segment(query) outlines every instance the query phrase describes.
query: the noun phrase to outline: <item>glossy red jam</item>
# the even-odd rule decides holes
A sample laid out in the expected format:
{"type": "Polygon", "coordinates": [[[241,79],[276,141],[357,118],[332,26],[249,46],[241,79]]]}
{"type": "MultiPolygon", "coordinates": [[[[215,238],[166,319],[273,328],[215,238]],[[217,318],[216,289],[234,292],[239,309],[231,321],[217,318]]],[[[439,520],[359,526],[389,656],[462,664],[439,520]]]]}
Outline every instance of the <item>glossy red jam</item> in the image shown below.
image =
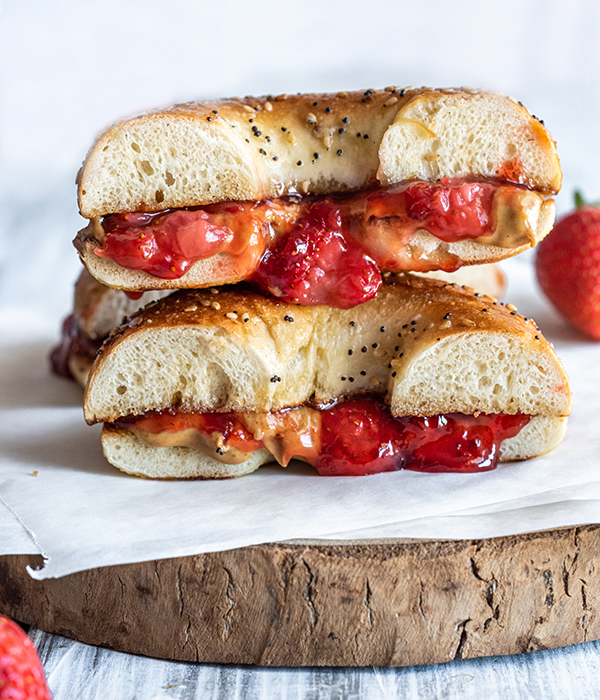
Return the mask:
{"type": "Polygon", "coordinates": [[[198,208],[171,210],[150,214],[142,213],[116,214],[105,217],[102,222],[105,238],[103,247],[94,250],[98,256],[110,258],[123,267],[140,270],[158,278],[179,280],[195,262],[225,253],[235,259],[235,271],[239,279],[250,279],[263,289],[284,300],[305,305],[322,304],[348,309],[373,297],[381,283],[380,269],[455,270],[461,263],[449,253],[431,262],[425,253],[416,259],[407,258],[406,247],[417,230],[424,230],[447,242],[476,238],[493,233],[492,204],[497,185],[445,179],[437,183],[414,182],[388,188],[322,198],[282,198],[263,202],[221,203],[198,208]]]}
{"type": "Polygon", "coordinates": [[[93,361],[102,343],[102,340],[95,340],[84,334],[76,320],[74,315],[70,315],[63,321],[61,340],[59,344],[52,349],[50,356],[50,362],[52,371],[56,374],[65,378],[74,379],[69,368],[69,359],[75,355],[88,358],[93,361]]]}
{"type": "Polygon", "coordinates": [[[264,435],[271,430],[270,439],[281,439],[286,430],[295,429],[306,421],[293,422],[295,411],[308,411],[318,414],[320,427],[315,433],[312,414],[312,430],[307,429],[295,442],[295,452],[287,455],[284,466],[291,457],[298,457],[315,467],[320,475],[359,476],[403,469],[436,472],[474,472],[491,470],[497,466],[501,441],[516,435],[531,419],[525,415],[477,415],[449,414],[430,417],[393,417],[386,406],[375,398],[354,398],[320,411],[310,408],[292,409],[264,415],[269,428],[261,431],[260,439],[245,426],[246,414],[226,413],[195,413],[163,412],[121,419],[115,423],[120,428],[156,434],[165,431],[181,431],[193,428],[207,435],[223,435],[214,457],[224,453],[223,448],[234,447],[246,453],[263,448],[270,438],[264,435]]]}

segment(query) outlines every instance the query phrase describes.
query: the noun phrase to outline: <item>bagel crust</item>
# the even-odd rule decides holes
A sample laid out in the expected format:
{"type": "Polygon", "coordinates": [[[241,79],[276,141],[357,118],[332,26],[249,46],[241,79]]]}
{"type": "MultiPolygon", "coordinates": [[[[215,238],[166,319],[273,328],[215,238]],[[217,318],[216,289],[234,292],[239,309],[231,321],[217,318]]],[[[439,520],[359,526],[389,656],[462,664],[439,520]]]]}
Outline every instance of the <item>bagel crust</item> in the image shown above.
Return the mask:
{"type": "Polygon", "coordinates": [[[561,174],[553,140],[543,125],[518,102],[497,93],[472,89],[392,88],[332,94],[312,94],[251,97],[176,105],[168,109],[150,112],[115,124],[100,135],[90,151],[78,177],[80,211],[86,219],[121,212],[162,210],[232,200],[259,200],[293,194],[327,194],[418,179],[433,182],[445,177],[493,178],[520,184],[548,196],[560,189],[561,174]]]}
{"type": "Polygon", "coordinates": [[[346,311],[325,306],[303,307],[269,299],[241,287],[230,290],[181,290],[143,309],[112,334],[99,353],[91,373],[85,395],[84,411],[87,422],[112,422],[119,418],[177,406],[186,411],[216,411],[267,412],[304,404],[327,405],[345,395],[382,393],[394,416],[424,416],[448,413],[516,413],[563,417],[569,415],[571,402],[568,379],[552,348],[534,324],[493,299],[445,282],[401,274],[389,275],[376,299],[346,311]]]}

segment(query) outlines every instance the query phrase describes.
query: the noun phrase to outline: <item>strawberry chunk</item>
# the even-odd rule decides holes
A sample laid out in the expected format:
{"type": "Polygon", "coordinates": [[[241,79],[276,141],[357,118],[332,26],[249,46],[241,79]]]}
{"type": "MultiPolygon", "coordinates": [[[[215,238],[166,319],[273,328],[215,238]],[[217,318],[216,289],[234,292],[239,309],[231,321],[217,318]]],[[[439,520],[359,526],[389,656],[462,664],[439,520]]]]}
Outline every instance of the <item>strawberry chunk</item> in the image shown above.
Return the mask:
{"type": "Polygon", "coordinates": [[[315,465],[320,475],[364,475],[403,469],[434,472],[476,472],[494,469],[498,462],[500,445],[503,440],[515,436],[530,419],[527,415],[485,415],[473,416],[458,414],[449,414],[430,417],[394,417],[384,405],[371,399],[352,399],[322,413],[322,441],[321,452],[315,465]]]}
{"type": "Polygon", "coordinates": [[[344,235],[340,210],[326,203],[313,206],[295,229],[275,247],[267,251],[252,280],[257,286],[275,296],[289,302],[305,305],[316,305],[321,304],[347,309],[372,299],[380,288],[382,279],[378,264],[367,253],[363,246],[344,235]]]}

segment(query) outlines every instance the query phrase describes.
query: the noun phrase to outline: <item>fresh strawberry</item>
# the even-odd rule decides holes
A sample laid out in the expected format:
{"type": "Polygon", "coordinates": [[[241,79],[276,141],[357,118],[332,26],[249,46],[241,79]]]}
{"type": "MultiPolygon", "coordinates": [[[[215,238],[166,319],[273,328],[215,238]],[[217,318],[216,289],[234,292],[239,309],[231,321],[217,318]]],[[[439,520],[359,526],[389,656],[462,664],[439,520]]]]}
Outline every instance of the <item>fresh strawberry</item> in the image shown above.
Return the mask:
{"type": "Polygon", "coordinates": [[[328,205],[315,205],[309,211],[307,216],[291,234],[285,238],[273,249],[267,251],[253,279],[256,284],[269,293],[288,302],[309,305],[325,304],[334,307],[347,309],[372,299],[380,288],[382,280],[378,265],[366,253],[363,247],[343,234],[340,211],[328,205]]]}
{"type": "Polygon", "coordinates": [[[580,195],[576,194],[575,199],[577,208],[574,212],[560,220],[548,236],[539,244],[536,262],[537,279],[542,290],[557,309],[572,325],[594,340],[600,340],[600,207],[584,204],[580,195]]]}
{"type": "Polygon", "coordinates": [[[22,629],[15,623],[4,616],[0,616],[0,700],[52,700],[46,684],[41,664],[34,645],[22,629]]]}

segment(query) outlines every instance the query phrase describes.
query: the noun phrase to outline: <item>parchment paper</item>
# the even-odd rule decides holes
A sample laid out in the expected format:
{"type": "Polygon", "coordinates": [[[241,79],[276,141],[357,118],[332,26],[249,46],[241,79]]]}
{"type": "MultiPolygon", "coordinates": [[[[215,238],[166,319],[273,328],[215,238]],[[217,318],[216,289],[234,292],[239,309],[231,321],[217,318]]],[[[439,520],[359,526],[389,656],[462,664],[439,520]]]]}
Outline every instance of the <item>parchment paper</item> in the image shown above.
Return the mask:
{"type": "Polygon", "coordinates": [[[0,307],[0,553],[41,552],[46,558],[44,569],[32,573],[37,578],[55,577],[93,567],[213,551],[288,539],[338,539],[404,537],[449,538],[485,537],[600,521],[600,345],[582,339],[555,315],[534,287],[530,256],[505,263],[510,282],[507,297],[527,316],[535,318],[548,339],[553,340],[570,376],[575,400],[566,440],[551,454],[526,462],[502,465],[497,470],[479,474],[424,474],[406,471],[360,478],[320,477],[301,464],[290,468],[266,467],[242,479],[218,482],[159,482],[127,477],[106,463],[100,450],[100,426],[88,427],[83,421],[79,388],[48,373],[47,354],[58,333],[59,313],[40,309],[38,305],[0,307]]]}

